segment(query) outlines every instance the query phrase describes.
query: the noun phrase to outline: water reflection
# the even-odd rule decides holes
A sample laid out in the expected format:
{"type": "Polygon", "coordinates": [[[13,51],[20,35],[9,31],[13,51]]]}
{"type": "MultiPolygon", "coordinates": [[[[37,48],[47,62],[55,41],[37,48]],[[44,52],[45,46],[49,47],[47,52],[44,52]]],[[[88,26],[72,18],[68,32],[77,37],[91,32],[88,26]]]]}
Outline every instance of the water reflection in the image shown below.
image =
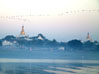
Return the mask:
{"type": "Polygon", "coordinates": [[[98,74],[99,73],[98,69],[99,71],[99,64],[95,63],[88,63],[90,64],[86,63],[88,64],[82,63],[0,63],[0,74],[90,74],[88,73],[93,74],[98,74]]]}
{"type": "Polygon", "coordinates": [[[24,52],[20,50],[21,51],[6,51],[2,50],[0,53],[0,74],[99,74],[99,52],[72,52],[56,51],[41,51],[43,50],[38,51],[34,50],[36,51],[24,51],[24,52]]]}
{"type": "Polygon", "coordinates": [[[50,73],[43,71],[43,67],[41,68],[34,65],[36,64],[25,64],[19,63],[21,64],[0,64],[0,74],[50,74],[50,73]]]}

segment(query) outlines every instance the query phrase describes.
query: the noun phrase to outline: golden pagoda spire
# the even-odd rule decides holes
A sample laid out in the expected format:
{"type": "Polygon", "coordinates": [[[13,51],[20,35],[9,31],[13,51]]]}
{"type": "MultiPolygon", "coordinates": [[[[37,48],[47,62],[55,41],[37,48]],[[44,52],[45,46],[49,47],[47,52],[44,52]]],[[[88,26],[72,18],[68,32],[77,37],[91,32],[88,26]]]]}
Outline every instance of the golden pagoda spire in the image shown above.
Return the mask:
{"type": "Polygon", "coordinates": [[[23,35],[25,35],[24,28],[24,26],[22,26],[22,29],[20,34],[23,35]]]}
{"type": "Polygon", "coordinates": [[[87,35],[87,40],[90,39],[89,31],[87,35]]]}
{"type": "Polygon", "coordinates": [[[92,40],[90,36],[89,31],[86,38],[88,41],[92,41],[92,40]]]}

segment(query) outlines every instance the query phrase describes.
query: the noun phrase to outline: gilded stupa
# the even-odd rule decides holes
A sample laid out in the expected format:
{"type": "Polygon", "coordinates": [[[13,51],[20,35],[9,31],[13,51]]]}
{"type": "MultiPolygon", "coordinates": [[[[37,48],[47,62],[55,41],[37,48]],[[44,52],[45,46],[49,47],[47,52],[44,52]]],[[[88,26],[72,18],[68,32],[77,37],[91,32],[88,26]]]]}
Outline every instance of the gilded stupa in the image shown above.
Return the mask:
{"type": "Polygon", "coordinates": [[[23,25],[22,28],[20,35],[25,36],[24,27],[23,25]]]}
{"type": "Polygon", "coordinates": [[[92,41],[92,38],[90,36],[89,31],[86,38],[87,41],[92,41]]]}
{"type": "Polygon", "coordinates": [[[24,26],[23,25],[20,33],[20,37],[28,37],[28,34],[27,36],[24,30],[24,26]]]}

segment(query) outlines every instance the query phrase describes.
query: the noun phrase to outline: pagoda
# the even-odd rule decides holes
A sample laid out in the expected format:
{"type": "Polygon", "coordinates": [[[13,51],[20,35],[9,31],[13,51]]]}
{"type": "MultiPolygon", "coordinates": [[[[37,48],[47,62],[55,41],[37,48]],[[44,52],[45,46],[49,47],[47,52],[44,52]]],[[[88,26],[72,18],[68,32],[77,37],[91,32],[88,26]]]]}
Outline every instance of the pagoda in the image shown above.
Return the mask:
{"type": "Polygon", "coordinates": [[[20,37],[28,37],[25,32],[24,30],[24,26],[23,25],[20,33],[20,37]]]}
{"type": "Polygon", "coordinates": [[[90,36],[89,31],[86,38],[87,41],[91,41],[92,43],[92,38],[90,36]]]}

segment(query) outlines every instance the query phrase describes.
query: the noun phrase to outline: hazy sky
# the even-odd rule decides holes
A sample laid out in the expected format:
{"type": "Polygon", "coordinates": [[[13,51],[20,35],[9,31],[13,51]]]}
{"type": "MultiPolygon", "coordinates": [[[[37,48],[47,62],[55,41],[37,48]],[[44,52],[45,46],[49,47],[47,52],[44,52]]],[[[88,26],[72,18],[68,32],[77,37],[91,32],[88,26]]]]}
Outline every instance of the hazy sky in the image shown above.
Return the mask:
{"type": "Polygon", "coordinates": [[[0,38],[1,38],[7,35],[12,35],[19,36],[21,30],[21,26],[24,25],[25,27],[25,32],[30,36],[34,36],[38,34],[39,33],[41,33],[49,39],[51,40],[54,38],[58,40],[59,41],[68,41],[74,39],[78,39],[85,40],[86,38],[87,32],[89,32],[93,40],[98,40],[99,42],[99,0],[0,0],[0,38]]]}

